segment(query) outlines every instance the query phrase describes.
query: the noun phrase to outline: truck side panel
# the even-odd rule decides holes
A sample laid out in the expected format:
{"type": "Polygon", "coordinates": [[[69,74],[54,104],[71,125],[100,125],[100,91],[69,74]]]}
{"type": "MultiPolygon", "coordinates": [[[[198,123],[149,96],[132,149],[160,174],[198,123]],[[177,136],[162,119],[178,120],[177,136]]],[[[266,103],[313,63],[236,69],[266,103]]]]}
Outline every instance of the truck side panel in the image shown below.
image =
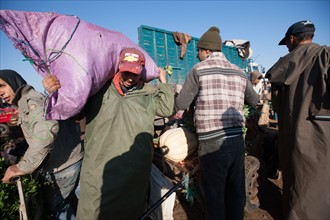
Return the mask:
{"type": "MultiPolygon", "coordinates": [[[[199,39],[200,38],[192,37],[187,46],[187,50],[185,55],[182,60],[180,57],[180,45],[174,41],[173,32],[169,31],[148,26],[142,25],[138,29],[139,46],[143,48],[151,57],[159,67],[171,66],[173,71],[171,75],[168,75],[167,80],[169,84],[183,84],[185,80],[187,75],[192,67],[199,61],[198,56],[197,44],[199,39]]],[[[237,48],[232,47],[224,45],[222,50],[228,60],[241,68],[245,70],[247,65],[247,62],[241,59],[238,54],[237,48]]]]}

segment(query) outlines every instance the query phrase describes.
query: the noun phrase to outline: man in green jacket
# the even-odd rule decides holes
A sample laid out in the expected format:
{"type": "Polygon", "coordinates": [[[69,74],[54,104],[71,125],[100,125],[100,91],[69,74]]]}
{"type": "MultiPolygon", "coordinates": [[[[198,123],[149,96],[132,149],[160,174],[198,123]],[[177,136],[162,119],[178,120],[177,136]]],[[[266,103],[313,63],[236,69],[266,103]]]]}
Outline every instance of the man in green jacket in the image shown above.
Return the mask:
{"type": "MultiPolygon", "coordinates": [[[[97,94],[92,97],[86,105],[86,146],[81,175],[81,192],[78,207],[78,219],[123,219],[127,220],[138,219],[146,209],[148,192],[153,154],[153,141],[154,127],[153,123],[156,115],[162,117],[167,117],[172,115],[174,107],[174,92],[172,87],[166,84],[166,72],[160,68],[160,85],[156,88],[142,81],[141,74],[144,69],[145,57],[139,50],[132,48],[126,48],[121,52],[118,71],[112,80],[107,83],[97,94]]],[[[44,87],[52,90],[60,88],[53,78],[44,78],[44,87]]]]}

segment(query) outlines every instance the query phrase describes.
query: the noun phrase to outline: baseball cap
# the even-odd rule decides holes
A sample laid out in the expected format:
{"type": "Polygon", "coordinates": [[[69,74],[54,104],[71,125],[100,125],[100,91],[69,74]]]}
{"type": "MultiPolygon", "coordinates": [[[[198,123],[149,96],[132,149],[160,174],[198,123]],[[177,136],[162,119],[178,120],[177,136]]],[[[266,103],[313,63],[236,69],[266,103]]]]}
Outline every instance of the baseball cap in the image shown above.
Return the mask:
{"type": "Polygon", "coordinates": [[[285,45],[286,43],[285,41],[288,36],[298,33],[311,32],[315,32],[315,27],[313,23],[311,21],[307,20],[305,20],[297,22],[290,26],[286,33],[284,38],[279,42],[279,45],[285,45]]]}
{"type": "Polygon", "coordinates": [[[143,53],[137,49],[133,48],[125,48],[121,51],[119,61],[119,72],[130,72],[136,74],[141,74],[145,64],[145,58],[143,53]]]}

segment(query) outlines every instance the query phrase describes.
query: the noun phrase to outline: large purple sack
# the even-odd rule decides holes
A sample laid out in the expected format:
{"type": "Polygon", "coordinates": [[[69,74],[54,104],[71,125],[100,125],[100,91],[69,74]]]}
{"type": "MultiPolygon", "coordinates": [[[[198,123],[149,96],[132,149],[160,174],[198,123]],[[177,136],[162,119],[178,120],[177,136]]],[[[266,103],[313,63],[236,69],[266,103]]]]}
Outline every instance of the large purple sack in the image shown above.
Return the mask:
{"type": "Polygon", "coordinates": [[[14,42],[14,46],[21,51],[24,56],[32,61],[34,69],[42,76],[49,74],[55,74],[61,83],[61,88],[56,92],[48,96],[46,104],[46,119],[64,120],[71,117],[80,112],[89,97],[97,92],[117,72],[118,58],[121,50],[126,47],[131,47],[136,48],[142,51],[146,58],[146,67],[142,76],[145,81],[149,81],[157,77],[159,73],[158,67],[148,54],[144,50],[121,33],[119,32],[111,31],[81,20],[75,16],[60,15],[55,13],[35,12],[29,12],[9,10],[0,10],[0,29],[14,42]]]}

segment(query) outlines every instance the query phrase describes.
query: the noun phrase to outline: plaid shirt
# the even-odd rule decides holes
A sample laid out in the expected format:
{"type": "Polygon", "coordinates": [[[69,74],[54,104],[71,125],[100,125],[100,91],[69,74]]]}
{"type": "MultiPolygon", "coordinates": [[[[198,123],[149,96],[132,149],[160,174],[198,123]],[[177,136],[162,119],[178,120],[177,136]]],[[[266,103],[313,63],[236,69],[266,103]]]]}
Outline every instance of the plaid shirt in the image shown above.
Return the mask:
{"type": "Polygon", "coordinates": [[[186,80],[180,93],[176,99],[176,106],[177,110],[182,109],[186,109],[195,99],[195,126],[200,140],[223,136],[229,136],[241,134],[244,121],[243,114],[243,105],[246,100],[248,104],[257,105],[258,98],[243,70],[228,61],[222,52],[213,52],[207,59],[197,64],[193,67],[186,80]]]}

